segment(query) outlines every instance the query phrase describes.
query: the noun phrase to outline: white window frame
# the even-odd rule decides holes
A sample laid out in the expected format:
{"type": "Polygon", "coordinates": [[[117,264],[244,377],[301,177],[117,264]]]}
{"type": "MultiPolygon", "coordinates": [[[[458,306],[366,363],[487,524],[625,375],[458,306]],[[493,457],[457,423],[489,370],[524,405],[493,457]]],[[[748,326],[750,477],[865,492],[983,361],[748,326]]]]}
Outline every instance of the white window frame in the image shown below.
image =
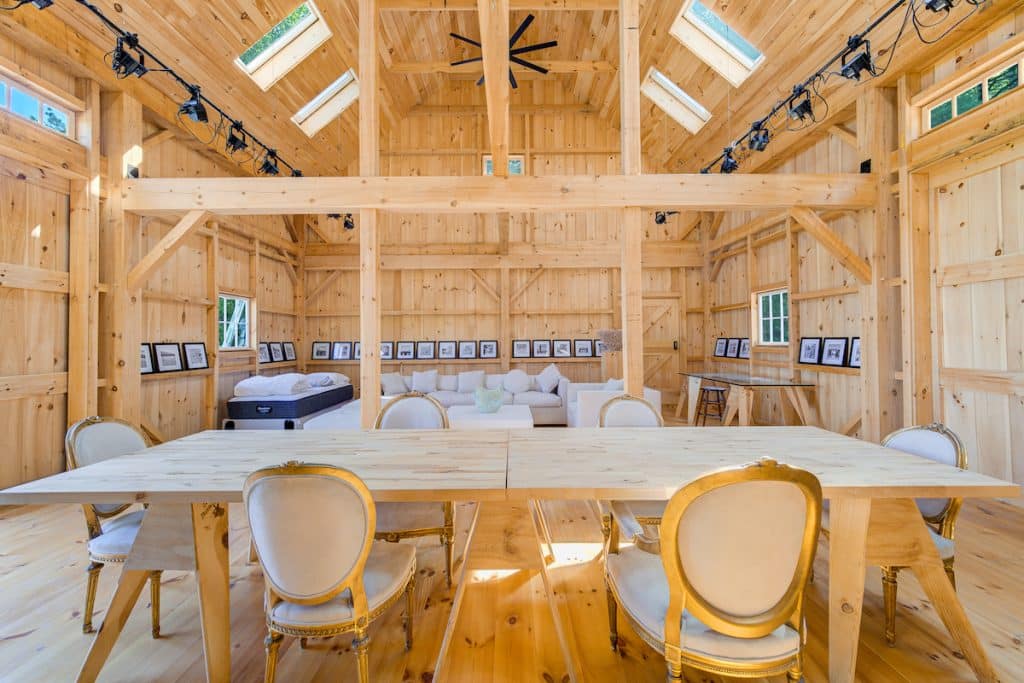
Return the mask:
{"type": "MultiPolygon", "coordinates": [[[[254,349],[253,328],[253,302],[251,298],[222,292],[218,294],[218,313],[217,317],[218,331],[218,349],[224,351],[237,351],[250,350],[254,349]],[[233,335],[237,342],[241,313],[244,308],[246,314],[244,326],[245,336],[245,344],[227,346],[220,344],[220,333],[222,325],[227,325],[229,329],[233,329],[233,335]],[[232,300],[236,302],[235,310],[230,320],[221,320],[220,307],[221,300],[232,300]],[[238,307],[237,302],[244,302],[244,307],[238,307]]],[[[229,336],[226,332],[223,339],[227,340],[229,336]]]]}
{"type": "MultiPolygon", "coordinates": [[[[704,23],[692,10],[694,0],[686,0],[679,15],[670,28],[670,33],[674,37],[735,87],[739,87],[765,60],[763,52],[757,60],[752,60],[745,54],[704,23]]],[[[746,42],[750,42],[738,32],[734,32],[746,42]]]]}
{"type": "Polygon", "coordinates": [[[784,347],[789,346],[791,339],[789,339],[789,325],[792,303],[789,297],[789,290],[784,288],[759,291],[754,293],[753,318],[752,322],[755,327],[751,336],[756,341],[756,346],[784,347]],[[766,317],[763,308],[765,301],[770,301],[773,296],[778,294],[784,294],[787,302],[787,313],[780,312],[776,316],[772,310],[766,317]],[[781,340],[765,340],[763,333],[764,320],[773,321],[777,319],[781,321],[782,336],[781,340]]]}
{"type": "Polygon", "coordinates": [[[354,71],[350,69],[296,113],[291,120],[309,137],[313,137],[324,127],[343,113],[359,97],[359,84],[354,71]]]}
{"type": "Polygon", "coordinates": [[[991,101],[988,84],[990,79],[1016,65],[1018,70],[1018,85],[1002,95],[1008,95],[1024,85],[1024,53],[1017,55],[1011,59],[1000,62],[997,66],[990,68],[973,75],[966,74],[951,81],[949,85],[942,88],[943,92],[927,99],[919,104],[921,116],[921,130],[926,133],[951,123],[963,114],[979,110],[991,101]],[[956,99],[962,94],[981,84],[982,89],[982,99],[980,104],[965,112],[960,112],[956,99]],[[949,102],[953,112],[950,119],[932,127],[931,120],[931,111],[949,102]]]}
{"type": "Polygon", "coordinates": [[[655,67],[651,67],[648,72],[641,86],[641,92],[657,106],[692,134],[697,134],[710,119],[712,115],[709,111],[664,74],[655,67]]]}
{"type": "MultiPolygon", "coordinates": [[[[284,76],[332,37],[332,33],[323,16],[312,0],[306,0],[295,7],[307,6],[311,10],[310,14],[271,44],[258,56],[248,64],[243,63],[239,54],[234,63],[253,80],[263,91],[267,91],[284,76]]],[[[290,16],[295,10],[284,16],[290,16]]]]}
{"type": "Polygon", "coordinates": [[[3,94],[0,98],[0,108],[21,120],[29,123],[59,136],[74,140],[76,139],[76,112],[48,97],[38,89],[22,81],[15,80],[4,76],[0,76],[0,81],[3,85],[3,94]],[[12,88],[15,88],[31,97],[37,101],[37,112],[38,120],[33,120],[15,112],[11,106],[12,88]],[[43,113],[46,106],[64,114],[68,121],[68,128],[66,132],[62,133],[44,124],[43,113]]]}

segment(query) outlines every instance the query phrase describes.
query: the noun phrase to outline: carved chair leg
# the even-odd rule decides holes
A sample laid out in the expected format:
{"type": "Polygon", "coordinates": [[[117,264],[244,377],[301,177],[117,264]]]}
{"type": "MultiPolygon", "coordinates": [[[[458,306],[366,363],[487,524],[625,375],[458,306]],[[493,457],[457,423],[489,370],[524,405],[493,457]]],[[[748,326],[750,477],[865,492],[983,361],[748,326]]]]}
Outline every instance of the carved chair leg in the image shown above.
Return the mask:
{"type": "Polygon", "coordinates": [[[248,564],[254,564],[258,561],[258,557],[254,542],[251,538],[250,540],[249,549],[247,561],[248,564]]]}
{"type": "Polygon", "coordinates": [[[303,637],[301,638],[300,639],[300,649],[306,650],[308,643],[308,638],[304,637],[303,637]]]}
{"type": "Polygon", "coordinates": [[[885,619],[885,637],[888,644],[891,647],[895,646],[895,627],[897,600],[898,577],[899,567],[882,567],[882,581],[885,619]]]}
{"type": "Polygon", "coordinates": [[[606,543],[609,538],[611,531],[611,515],[606,513],[601,515],[601,526],[603,538],[606,543]]]}
{"type": "Polygon", "coordinates": [[[607,597],[607,605],[609,624],[609,635],[611,647],[613,651],[617,651],[618,642],[617,621],[617,605],[613,591],[609,588],[606,589],[607,597]]]}
{"type": "Polygon", "coordinates": [[[787,681],[790,683],[800,683],[803,679],[802,654],[798,654],[792,666],[787,673],[787,681]]]}
{"type": "Polygon", "coordinates": [[[666,660],[667,668],[667,681],[670,683],[681,683],[685,680],[682,671],[682,665],[679,663],[666,660]]]}
{"type": "Polygon", "coordinates": [[[357,658],[359,683],[370,683],[368,656],[369,642],[370,639],[365,628],[361,630],[357,630],[352,645],[357,658]]]}
{"type": "Polygon", "coordinates": [[[150,573],[151,612],[151,632],[153,639],[160,638],[160,595],[162,572],[158,570],[150,573]]]}
{"type": "Polygon", "coordinates": [[[954,568],[954,558],[950,558],[944,561],[944,568],[947,575],[955,591],[956,589],[956,578],[954,568]]]}
{"type": "Polygon", "coordinates": [[[447,587],[451,588],[453,584],[454,552],[455,552],[454,543],[454,502],[449,501],[444,503],[444,516],[445,524],[441,539],[445,551],[446,567],[446,575],[447,587]]]}
{"type": "Polygon", "coordinates": [[[82,629],[83,633],[89,633],[93,632],[92,618],[94,611],[96,594],[100,572],[104,565],[101,563],[91,562],[87,568],[87,581],[85,607],[83,617],[83,625],[82,629]]]}
{"type": "Polygon", "coordinates": [[[276,675],[276,668],[279,648],[284,635],[269,632],[265,639],[266,658],[265,677],[265,683],[273,683],[276,675]]]}
{"type": "Polygon", "coordinates": [[[405,632],[405,643],[406,651],[411,650],[413,639],[414,601],[415,581],[413,577],[409,582],[406,589],[406,610],[403,619],[403,625],[405,632]]]}

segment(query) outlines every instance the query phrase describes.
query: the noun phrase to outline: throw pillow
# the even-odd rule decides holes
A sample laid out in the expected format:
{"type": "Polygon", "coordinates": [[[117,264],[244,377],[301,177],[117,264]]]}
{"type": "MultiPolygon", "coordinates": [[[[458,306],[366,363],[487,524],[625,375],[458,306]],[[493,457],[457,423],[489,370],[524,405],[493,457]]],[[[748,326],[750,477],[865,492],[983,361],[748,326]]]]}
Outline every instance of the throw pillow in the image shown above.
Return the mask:
{"type": "Polygon", "coordinates": [[[457,391],[457,377],[454,375],[439,375],[438,380],[438,391],[449,391],[453,392],[457,391]]]}
{"type": "Polygon", "coordinates": [[[499,388],[495,389],[487,389],[482,386],[478,386],[475,390],[475,403],[477,410],[481,413],[495,413],[500,409],[503,403],[503,390],[499,388]]]}
{"type": "Polygon", "coordinates": [[[478,387],[484,387],[485,373],[482,369],[477,371],[462,372],[458,374],[458,382],[457,391],[460,393],[473,393],[478,387]]]}
{"type": "Polygon", "coordinates": [[[531,380],[525,371],[517,369],[511,371],[505,375],[503,385],[505,389],[514,394],[526,392],[530,389],[531,380]]]}
{"type": "Polygon", "coordinates": [[[537,383],[541,391],[548,393],[552,392],[558,385],[561,378],[560,372],[554,364],[549,364],[536,378],[537,383]]]}
{"type": "Polygon", "coordinates": [[[412,379],[412,390],[426,394],[432,393],[437,390],[437,384],[438,370],[432,370],[424,372],[413,372],[412,379]]]}
{"type": "Polygon", "coordinates": [[[406,393],[409,389],[406,384],[404,378],[398,373],[386,373],[381,376],[382,386],[384,395],[395,396],[406,393]]]}
{"type": "Polygon", "coordinates": [[[624,379],[609,379],[604,386],[604,390],[620,391],[624,390],[624,379]]]}

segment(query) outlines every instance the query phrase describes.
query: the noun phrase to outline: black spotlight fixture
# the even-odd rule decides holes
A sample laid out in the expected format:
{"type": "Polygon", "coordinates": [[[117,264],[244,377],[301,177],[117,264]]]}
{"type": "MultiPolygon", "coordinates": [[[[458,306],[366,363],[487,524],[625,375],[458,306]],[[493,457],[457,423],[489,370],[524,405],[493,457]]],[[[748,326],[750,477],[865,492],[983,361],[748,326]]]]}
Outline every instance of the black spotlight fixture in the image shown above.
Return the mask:
{"type": "Polygon", "coordinates": [[[765,124],[764,120],[753,123],[752,130],[748,142],[748,146],[751,150],[761,152],[765,150],[770,141],[770,133],[765,124]]]}
{"type": "Polygon", "coordinates": [[[926,9],[936,13],[940,12],[944,12],[948,13],[953,7],[953,0],[926,0],[925,5],[926,9]]]}
{"type": "Polygon", "coordinates": [[[292,177],[303,177],[303,174],[301,170],[297,169],[292,169],[291,174],[292,177]]]}
{"type": "Polygon", "coordinates": [[[667,221],[669,216],[676,215],[680,212],[677,211],[655,211],[655,223],[658,225],[664,225],[667,221]]]}
{"type": "Polygon", "coordinates": [[[271,149],[267,149],[259,168],[259,173],[263,175],[269,175],[274,176],[279,175],[280,172],[277,163],[276,150],[271,149]]]}
{"type": "Polygon", "coordinates": [[[233,121],[226,138],[225,145],[228,152],[233,153],[241,151],[247,148],[248,144],[243,125],[241,121],[233,121]]]}
{"type": "Polygon", "coordinates": [[[859,81],[862,72],[866,72],[874,76],[874,64],[871,54],[870,41],[865,41],[858,38],[851,37],[848,43],[848,52],[842,57],[842,65],[840,69],[840,75],[849,80],[859,81]],[[848,57],[863,46],[863,50],[858,53],[853,58],[848,57]]]}
{"type": "Polygon", "coordinates": [[[137,59],[125,49],[137,50],[138,40],[135,33],[117,37],[115,50],[111,53],[111,67],[119,79],[135,76],[140,78],[148,72],[148,68],[144,65],[144,56],[140,52],[137,59]]]}
{"type": "Polygon", "coordinates": [[[183,116],[187,116],[193,121],[199,123],[208,123],[208,116],[206,108],[202,101],[202,98],[199,86],[192,85],[188,88],[190,93],[189,98],[180,105],[179,111],[179,115],[183,116]]]}
{"type": "Polygon", "coordinates": [[[790,106],[788,112],[790,118],[795,121],[802,121],[809,118],[813,120],[813,108],[810,97],[810,93],[804,88],[797,86],[794,90],[794,94],[790,101],[790,106]]]}
{"type": "Polygon", "coordinates": [[[48,8],[53,4],[53,0],[32,0],[30,3],[38,9],[42,10],[48,8]]]}
{"type": "Polygon", "coordinates": [[[343,226],[345,230],[350,230],[350,231],[355,229],[355,225],[352,214],[348,213],[349,214],[345,214],[344,219],[343,226]]]}
{"type": "Polygon", "coordinates": [[[734,147],[731,146],[724,149],[722,163],[719,171],[724,174],[731,174],[739,168],[739,163],[733,155],[734,147]]]}

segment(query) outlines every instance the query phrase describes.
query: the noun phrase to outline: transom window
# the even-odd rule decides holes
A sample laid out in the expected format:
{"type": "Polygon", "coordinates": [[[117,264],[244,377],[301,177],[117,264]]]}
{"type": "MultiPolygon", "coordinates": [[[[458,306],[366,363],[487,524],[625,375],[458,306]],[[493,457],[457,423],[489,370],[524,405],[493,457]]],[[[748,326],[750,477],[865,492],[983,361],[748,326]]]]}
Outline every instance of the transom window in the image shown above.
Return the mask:
{"type": "Polygon", "coordinates": [[[1024,66],[1024,59],[1018,56],[1012,63],[1005,63],[956,89],[953,93],[942,96],[922,107],[923,125],[926,131],[936,128],[966,113],[1019,87],[1021,70],[1024,66]]]}
{"type": "Polygon", "coordinates": [[[251,349],[249,327],[251,318],[250,313],[250,299],[232,295],[220,294],[218,298],[218,345],[221,350],[251,349]]]}
{"type": "Polygon", "coordinates": [[[332,35],[321,14],[311,0],[307,0],[297,7],[240,55],[236,62],[263,90],[267,90],[293,68],[307,57],[332,35]]]}
{"type": "Polygon", "coordinates": [[[0,78],[0,108],[6,109],[18,116],[49,130],[68,137],[74,137],[74,113],[19,83],[0,78]]]}
{"type": "Polygon", "coordinates": [[[785,345],[789,343],[789,295],[788,290],[775,290],[757,293],[757,324],[756,337],[760,345],[785,345]]]}

